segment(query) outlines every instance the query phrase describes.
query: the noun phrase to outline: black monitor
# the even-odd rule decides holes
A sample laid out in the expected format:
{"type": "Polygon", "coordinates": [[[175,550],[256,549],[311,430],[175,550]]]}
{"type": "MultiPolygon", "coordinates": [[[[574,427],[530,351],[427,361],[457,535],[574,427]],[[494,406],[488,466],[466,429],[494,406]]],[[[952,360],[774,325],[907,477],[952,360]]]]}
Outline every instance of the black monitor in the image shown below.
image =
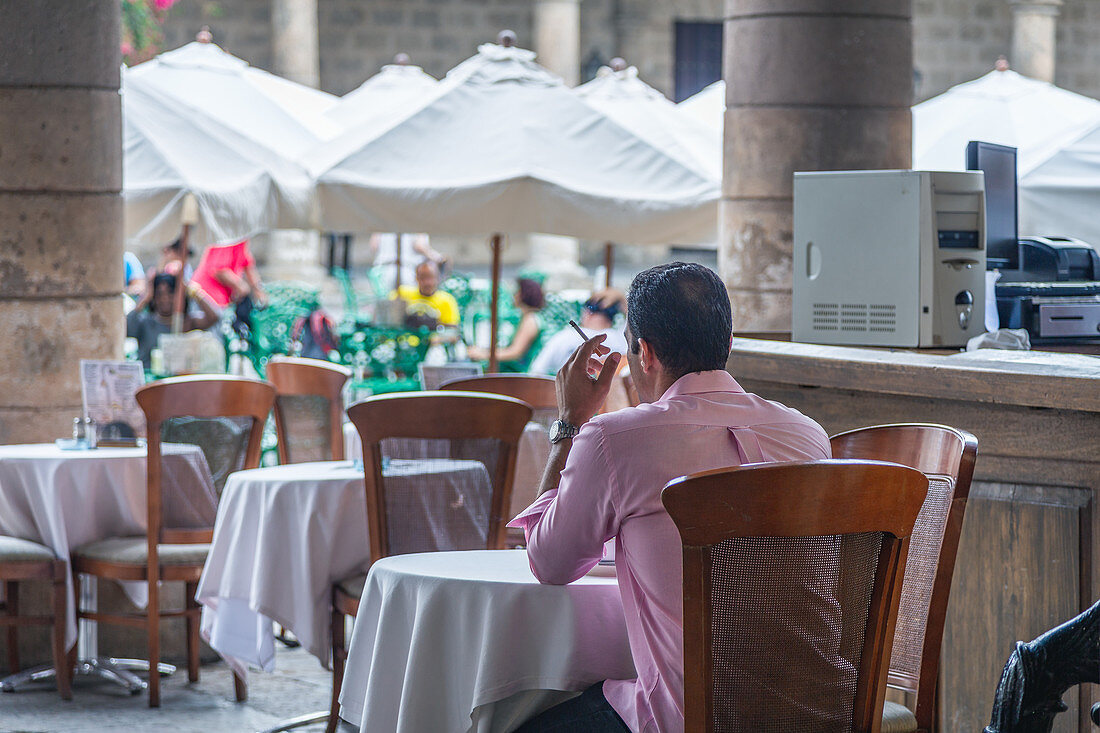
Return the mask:
{"type": "Polygon", "coordinates": [[[1017,202],[1017,148],[978,141],[970,141],[966,149],[966,165],[968,170],[980,170],[984,172],[986,201],[986,218],[987,268],[992,269],[1019,269],[1019,257],[1017,202]]]}

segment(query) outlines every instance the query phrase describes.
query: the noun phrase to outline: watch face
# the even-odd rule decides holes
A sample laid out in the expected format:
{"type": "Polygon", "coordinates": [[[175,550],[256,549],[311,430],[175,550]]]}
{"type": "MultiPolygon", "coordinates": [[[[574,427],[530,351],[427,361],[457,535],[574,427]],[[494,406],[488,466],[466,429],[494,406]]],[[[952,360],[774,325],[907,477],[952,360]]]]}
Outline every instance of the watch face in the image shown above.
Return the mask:
{"type": "Polygon", "coordinates": [[[548,432],[548,436],[551,443],[556,443],[564,439],[574,437],[577,432],[577,428],[566,423],[559,419],[552,423],[548,432]]]}

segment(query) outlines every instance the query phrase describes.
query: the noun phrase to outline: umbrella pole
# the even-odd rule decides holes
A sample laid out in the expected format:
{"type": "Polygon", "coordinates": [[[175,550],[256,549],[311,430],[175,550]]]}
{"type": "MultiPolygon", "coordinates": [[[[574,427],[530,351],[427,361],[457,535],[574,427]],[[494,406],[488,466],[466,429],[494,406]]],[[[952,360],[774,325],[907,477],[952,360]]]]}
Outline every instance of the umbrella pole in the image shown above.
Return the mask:
{"type": "Polygon", "coordinates": [[[396,268],[394,289],[397,293],[401,285],[402,257],[402,244],[401,239],[403,235],[399,232],[395,233],[396,241],[395,270],[396,268]]]}
{"type": "Polygon", "coordinates": [[[179,264],[179,271],[177,275],[171,322],[171,333],[176,334],[182,333],[184,297],[186,285],[184,281],[184,271],[186,263],[186,254],[188,250],[191,224],[183,224],[180,240],[181,245],[177,251],[177,260],[179,264]]]}
{"type": "Polygon", "coordinates": [[[488,373],[496,373],[498,369],[497,344],[498,330],[498,320],[501,256],[501,236],[498,232],[491,237],[492,256],[491,277],[491,324],[488,373]]]}
{"type": "Polygon", "coordinates": [[[610,288],[612,280],[612,272],[614,261],[614,244],[609,241],[604,244],[605,288],[610,288]]]}

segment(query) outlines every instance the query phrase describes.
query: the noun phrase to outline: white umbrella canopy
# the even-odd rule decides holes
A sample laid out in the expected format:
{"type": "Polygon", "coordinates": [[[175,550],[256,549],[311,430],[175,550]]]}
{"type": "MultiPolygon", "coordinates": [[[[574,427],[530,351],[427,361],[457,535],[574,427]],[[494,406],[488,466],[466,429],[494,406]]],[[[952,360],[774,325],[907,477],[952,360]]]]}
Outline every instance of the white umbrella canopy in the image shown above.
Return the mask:
{"type": "Polygon", "coordinates": [[[721,134],[724,126],[725,98],[726,91],[724,80],[719,80],[709,85],[694,95],[683,100],[677,105],[679,109],[689,116],[721,134]]]}
{"type": "Polygon", "coordinates": [[[1100,222],[1095,215],[1100,206],[1100,101],[1004,69],[957,86],[913,108],[913,167],[936,170],[964,170],[966,143],[975,139],[1018,148],[1018,217],[1020,234],[1069,235],[1100,245],[1100,222]]]}
{"type": "Polygon", "coordinates": [[[416,109],[396,111],[329,143],[310,167],[316,178],[322,223],[329,229],[347,231],[420,231],[436,234],[466,235],[533,232],[636,243],[691,243],[715,238],[719,184],[584,103],[556,77],[535,63],[532,51],[484,43],[475,56],[456,67],[416,109]]]}
{"type": "Polygon", "coordinates": [[[363,123],[388,110],[412,108],[436,88],[439,82],[416,65],[390,64],[382,67],[379,73],[367,80],[357,88],[342,97],[325,112],[324,116],[346,130],[363,123]]]}
{"type": "Polygon", "coordinates": [[[968,141],[977,140],[1016,147],[1018,151],[1018,167],[1021,178],[1086,128],[1100,122],[1100,101],[1059,88],[1051,84],[1031,79],[1010,70],[995,70],[975,80],[955,86],[942,94],[913,106],[913,160],[915,168],[933,170],[960,170],[965,168],[965,149],[968,141]]]}
{"type": "Polygon", "coordinates": [[[188,197],[193,198],[196,218],[192,231],[192,241],[203,243],[223,243],[247,237],[261,231],[277,228],[303,228],[309,225],[312,200],[312,185],[304,169],[270,154],[266,149],[207,115],[178,101],[124,74],[122,100],[123,116],[123,191],[126,240],[132,244],[164,244],[179,235],[188,197]]]}
{"type": "Polygon", "coordinates": [[[340,132],[340,127],[322,114],[338,102],[336,96],[290,81],[253,67],[212,43],[193,42],[126,70],[127,76],[147,83],[180,102],[201,110],[244,136],[289,159],[295,159],[310,148],[340,132]]]}
{"type": "Polygon", "coordinates": [[[722,140],[721,131],[708,126],[683,111],[661,93],[638,78],[638,68],[631,66],[618,71],[605,68],[596,78],[574,90],[584,101],[642,138],[719,182],[722,176],[722,140]]]}

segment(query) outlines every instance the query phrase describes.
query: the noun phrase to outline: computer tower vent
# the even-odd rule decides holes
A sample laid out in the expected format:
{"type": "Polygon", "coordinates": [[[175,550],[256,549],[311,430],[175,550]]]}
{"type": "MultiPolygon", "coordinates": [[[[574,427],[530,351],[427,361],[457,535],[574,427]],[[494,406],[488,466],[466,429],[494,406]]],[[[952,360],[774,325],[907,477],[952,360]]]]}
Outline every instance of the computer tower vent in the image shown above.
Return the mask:
{"type": "Polygon", "coordinates": [[[813,331],[823,331],[871,332],[892,333],[896,331],[896,306],[891,304],[813,303],[812,325],[813,331]]]}

